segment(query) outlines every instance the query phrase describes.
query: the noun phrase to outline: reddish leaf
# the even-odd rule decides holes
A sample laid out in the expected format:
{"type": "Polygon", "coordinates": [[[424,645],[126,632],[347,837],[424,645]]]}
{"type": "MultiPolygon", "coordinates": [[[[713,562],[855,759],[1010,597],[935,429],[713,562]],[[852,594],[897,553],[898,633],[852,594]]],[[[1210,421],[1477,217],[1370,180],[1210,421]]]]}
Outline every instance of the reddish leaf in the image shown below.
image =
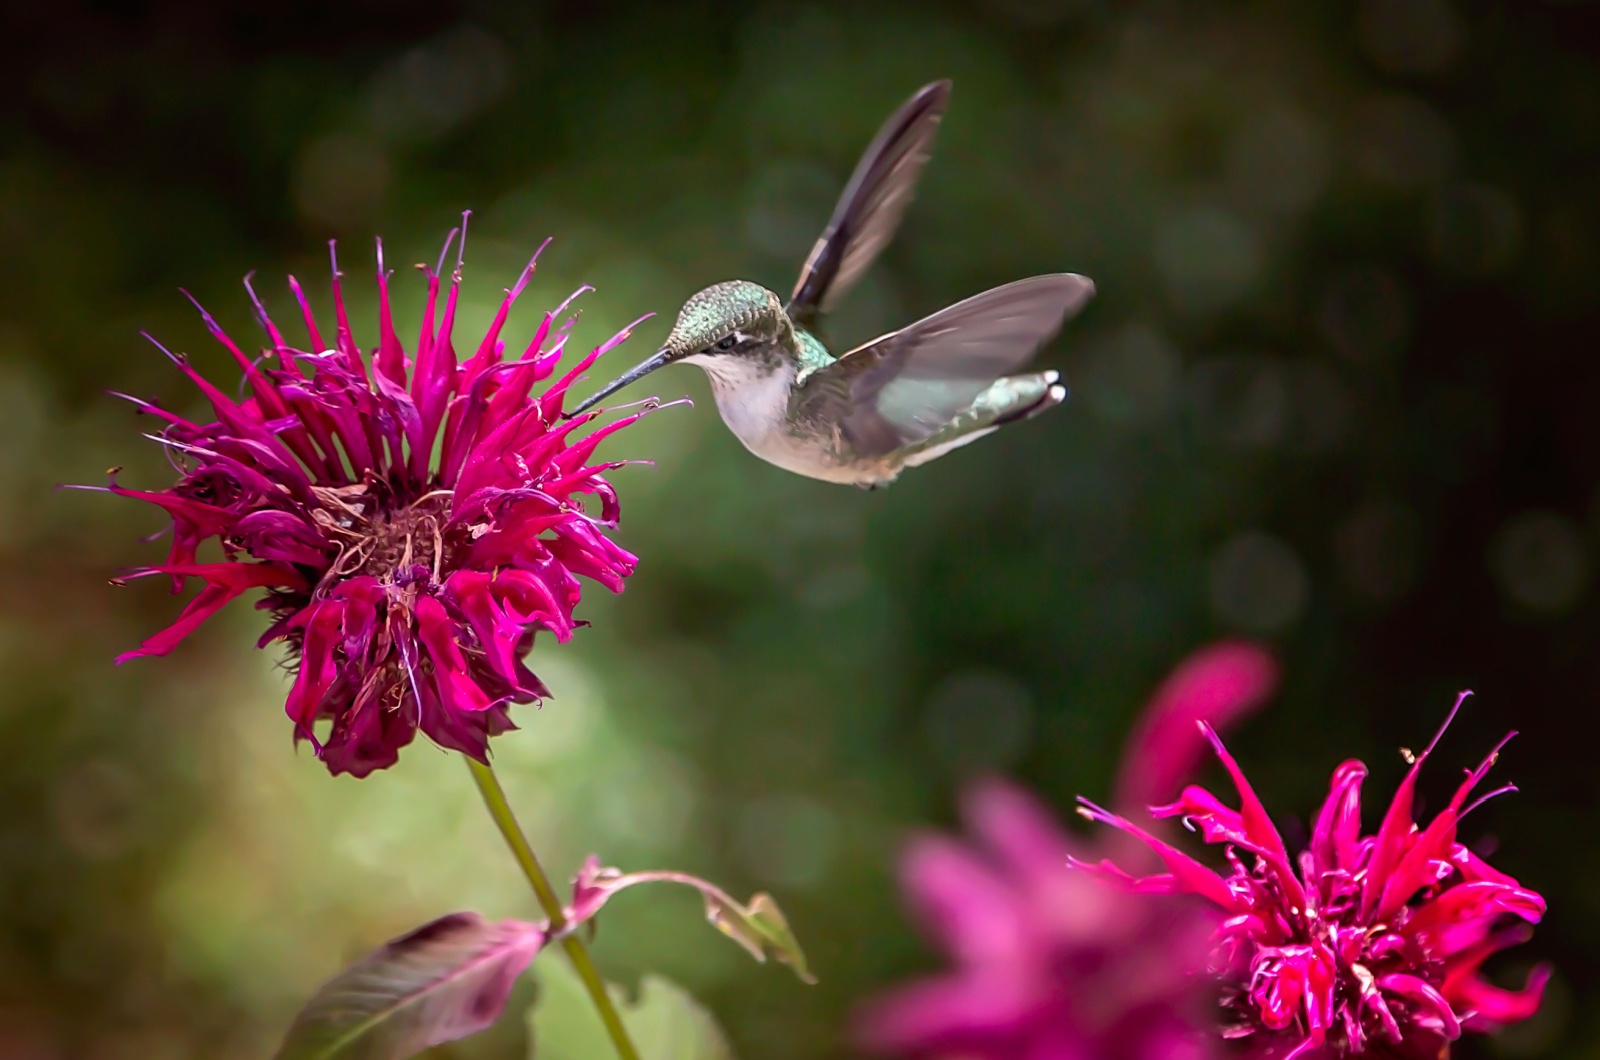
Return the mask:
{"type": "Polygon", "coordinates": [[[276,1055],[276,1060],[327,1060],[344,1055],[369,1060],[404,1060],[430,1047],[474,1034],[490,1026],[500,1016],[515,981],[548,938],[544,925],[515,921],[489,922],[474,912],[447,915],[388,943],[327,982],[298,1015],[276,1055]]]}

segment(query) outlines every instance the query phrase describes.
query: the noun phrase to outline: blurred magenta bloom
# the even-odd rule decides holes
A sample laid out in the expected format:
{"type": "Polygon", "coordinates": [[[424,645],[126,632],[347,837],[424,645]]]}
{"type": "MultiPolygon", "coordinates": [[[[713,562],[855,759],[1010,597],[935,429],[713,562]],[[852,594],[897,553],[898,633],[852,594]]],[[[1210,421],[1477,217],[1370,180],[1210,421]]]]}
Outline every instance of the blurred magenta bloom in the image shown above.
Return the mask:
{"type": "Polygon", "coordinates": [[[1229,980],[1227,1037],[1256,1038],[1267,1054],[1290,1056],[1368,1055],[1436,1060],[1465,1029],[1484,1030],[1531,1016],[1538,1008],[1549,971],[1536,968],[1522,992],[1496,988],[1478,975],[1488,955],[1526,938],[1546,910],[1543,897],[1490,866],[1456,840],[1458,820],[1484,799],[1515,788],[1507,785],[1468,805],[1466,801],[1494,763],[1510,734],[1465,779],[1447,806],[1422,829],[1412,821],[1417,775],[1466,696],[1464,692],[1427,749],[1414,760],[1374,836],[1361,836],[1360,788],[1368,770],[1359,760],[1345,761],[1334,772],[1329,796],[1317,815],[1309,846],[1293,860],[1263,806],[1211,727],[1203,728],[1238,790],[1242,808],[1234,811],[1206,790],[1189,786],[1173,804],[1151,808],[1156,818],[1182,817],[1210,843],[1226,843],[1229,872],[1222,876],[1121,817],[1085,801],[1086,814],[1136,836],[1160,856],[1168,872],[1135,879],[1108,861],[1090,868],[1140,892],[1200,894],[1222,908],[1226,917],[1214,940],[1213,967],[1229,980]]]}
{"type": "MultiPolygon", "coordinates": [[[[1105,887],[1069,866],[1071,857],[1091,854],[1085,844],[1063,831],[1037,801],[1009,784],[991,780],[970,788],[961,804],[971,841],[929,835],[912,841],[902,860],[901,879],[918,919],[956,964],[947,974],[898,989],[862,1012],[857,1040],[874,1053],[932,1060],[1196,1060],[1217,1055],[1217,1040],[1207,1032],[1215,994],[1203,968],[1215,918],[1194,907],[1159,908],[1131,894],[1105,887]]],[[[1260,704],[1277,684],[1277,666],[1265,650],[1248,643],[1224,643],[1202,650],[1183,663],[1158,690],[1123,756],[1117,790],[1120,797],[1170,798],[1190,774],[1204,749],[1196,721],[1226,727],[1260,704]]]]}
{"type": "Polygon", "coordinates": [[[530,260],[469,358],[458,360],[453,334],[461,277],[461,251],[441,308],[441,275],[454,230],[435,270],[429,270],[419,338],[410,356],[394,331],[381,240],[378,245],[379,345],[364,357],[348,321],[336,260],[333,267],[334,340],[328,344],[296,280],[289,279],[309,339],[309,351],[292,347],[245,282],[270,345],[259,359],[245,354],[202,308],[204,324],[241,366],[250,394],[236,399],[202,377],[183,355],[167,354],[209,400],[217,420],[201,424],[135,398],[140,410],[165,422],[160,437],[181,477],[175,485],[155,492],[108,486],[111,492],[156,504],[171,516],[173,540],[167,562],[136,569],[131,576],[168,574],[179,592],[190,578],[203,584],[175,623],[117,660],[166,654],[226,603],[255,587],[267,590],[257,605],[274,619],[259,645],[284,640],[300,664],[286,704],[297,739],[309,740],[330,772],[362,776],[392,764],[419,729],[437,743],[486,762],[488,738],[513,727],[506,707],[550,694],[523,662],[541,628],[563,642],[571,636],[582,575],[620,592],[637,559],[605,536],[620,517],[617,496],[602,474],[620,463],[589,463],[599,442],[643,412],[583,435],[594,413],[562,422],[562,402],[569,385],[601,355],[627,337],[627,328],[589,353],[536,397],[529,390],[555,373],[571,320],[551,340],[552,324],[572,299],[548,314],[519,358],[505,362],[501,328],[536,267],[530,260]],[[198,546],[215,537],[222,559],[199,562],[198,546]],[[599,498],[599,515],[585,511],[584,494],[599,498]],[[320,740],[312,728],[324,718],[332,724],[320,740]]]}

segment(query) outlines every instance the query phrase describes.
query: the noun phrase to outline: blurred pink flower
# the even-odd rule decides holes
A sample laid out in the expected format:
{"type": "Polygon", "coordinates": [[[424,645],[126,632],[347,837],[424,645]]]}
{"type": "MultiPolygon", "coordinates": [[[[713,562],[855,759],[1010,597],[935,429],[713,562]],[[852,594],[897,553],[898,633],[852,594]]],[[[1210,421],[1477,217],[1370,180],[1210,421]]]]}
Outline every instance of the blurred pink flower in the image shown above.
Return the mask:
{"type": "Polygon", "coordinates": [[[486,762],[489,737],[513,727],[506,707],[550,694],[523,662],[539,629],[568,640],[583,575],[618,593],[637,560],[605,535],[619,520],[618,498],[602,474],[619,463],[589,463],[598,443],[642,414],[629,415],[583,437],[593,413],[562,422],[565,390],[599,356],[629,336],[627,328],[586,355],[537,397],[529,389],[555,372],[572,322],[551,331],[571,299],[546,316],[520,358],[505,362],[501,328],[536,267],[530,260],[470,357],[460,361],[452,341],[461,277],[461,251],[441,307],[441,276],[454,231],[435,270],[426,270],[427,294],[413,359],[394,331],[381,241],[378,246],[379,343],[365,358],[352,335],[336,262],[333,269],[334,340],[328,344],[296,280],[289,281],[303,319],[310,350],[293,348],[245,282],[270,345],[259,359],[245,354],[202,308],[204,324],[241,367],[251,396],[234,398],[202,377],[183,355],[167,354],[211,403],[217,421],[199,424],[149,402],[128,399],[166,424],[159,436],[180,476],[176,485],[157,491],[104,488],[160,506],[172,518],[172,543],[167,562],[135,569],[130,576],[168,575],[179,592],[190,578],[204,585],[174,624],[117,660],[166,654],[227,603],[254,587],[268,590],[257,605],[274,619],[259,643],[286,642],[299,667],[285,704],[297,739],[309,740],[330,772],[361,776],[393,764],[419,728],[437,743],[486,762]],[[214,537],[222,548],[220,561],[198,562],[197,548],[214,537]],[[585,512],[583,494],[599,498],[599,514],[585,512]],[[323,719],[331,723],[321,739],[312,730],[323,719]]]}
{"type": "Polygon", "coordinates": [[[1456,840],[1458,820],[1481,801],[1514,788],[1508,784],[1467,806],[1465,802],[1492,766],[1509,735],[1465,779],[1447,806],[1423,829],[1411,820],[1418,773],[1468,693],[1464,692],[1427,749],[1415,758],[1374,836],[1360,835],[1360,787],[1368,771],[1360,761],[1348,760],[1335,770],[1329,796],[1318,813],[1309,847],[1293,859],[1244,775],[1210,726],[1202,726],[1238,790],[1242,809],[1235,811],[1204,789],[1189,786],[1174,803],[1151,810],[1158,818],[1182,817],[1210,843],[1225,843],[1229,870],[1223,877],[1123,818],[1085,801],[1086,814],[1140,839],[1162,858],[1168,872],[1135,879],[1108,861],[1089,868],[1140,892],[1200,894],[1222,908],[1226,917],[1214,940],[1212,964],[1227,980],[1228,1037],[1253,1038],[1265,1053],[1289,1057],[1359,1055],[1436,1060],[1465,1029],[1483,1030],[1531,1016],[1538,1008],[1549,971],[1536,968],[1522,992],[1496,988],[1477,974],[1487,956],[1526,938],[1545,911],[1544,898],[1491,867],[1456,840]]]}
{"type": "MultiPolygon", "coordinates": [[[[1103,886],[1069,866],[1070,857],[1090,855],[1090,847],[1063,831],[1036,801],[1011,785],[993,779],[972,787],[961,806],[972,840],[924,835],[911,843],[902,861],[902,884],[919,919],[956,965],[951,972],[901,988],[869,1005],[860,1015],[857,1040],[873,1053],[935,1060],[1198,1060],[1218,1053],[1216,1037],[1207,1033],[1215,989],[1203,973],[1208,940],[1217,920],[1194,907],[1157,908],[1132,895],[1103,886]]],[[[1203,750],[1197,720],[1225,727],[1257,707],[1276,686],[1277,667],[1266,650],[1249,643],[1223,643],[1200,651],[1181,664],[1155,694],[1123,756],[1117,789],[1120,798],[1170,798],[1188,777],[1203,750]]]]}

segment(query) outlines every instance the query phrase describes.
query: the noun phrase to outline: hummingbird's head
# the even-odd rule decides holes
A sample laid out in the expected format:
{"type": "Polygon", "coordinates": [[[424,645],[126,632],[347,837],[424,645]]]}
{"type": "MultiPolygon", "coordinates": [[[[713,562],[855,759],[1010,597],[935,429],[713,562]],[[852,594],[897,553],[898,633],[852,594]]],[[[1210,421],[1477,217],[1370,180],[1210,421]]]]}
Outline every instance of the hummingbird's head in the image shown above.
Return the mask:
{"type": "Polygon", "coordinates": [[[768,347],[780,334],[787,322],[779,295],[753,282],[737,280],[712,285],[692,296],[683,306],[664,345],[652,356],[608,384],[572,409],[569,415],[581,413],[610,394],[665,365],[685,360],[703,365],[716,358],[738,357],[759,347],[768,347]]]}
{"type": "Polygon", "coordinates": [[[684,304],[662,349],[670,361],[738,355],[742,350],[757,344],[769,343],[776,338],[782,318],[782,303],[775,293],[751,281],[736,280],[713,285],[695,294],[684,304]]]}

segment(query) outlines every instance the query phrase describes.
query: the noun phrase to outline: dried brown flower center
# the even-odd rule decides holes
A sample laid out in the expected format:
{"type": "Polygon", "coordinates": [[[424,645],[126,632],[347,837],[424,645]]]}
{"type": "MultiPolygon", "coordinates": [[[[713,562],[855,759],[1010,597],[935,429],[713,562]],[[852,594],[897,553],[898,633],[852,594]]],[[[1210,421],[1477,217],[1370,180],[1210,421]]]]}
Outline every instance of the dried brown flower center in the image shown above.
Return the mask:
{"type": "Polygon", "coordinates": [[[398,574],[419,566],[433,570],[444,549],[442,513],[414,507],[387,514],[369,526],[366,561],[361,565],[362,572],[376,576],[380,581],[392,582],[398,574]]]}
{"type": "Polygon", "coordinates": [[[386,583],[391,582],[419,567],[427,569],[437,579],[451,549],[444,535],[449,516],[449,495],[426,497],[412,505],[396,511],[382,513],[368,527],[367,556],[360,569],[386,583]]]}
{"type": "Polygon", "coordinates": [[[455,547],[447,531],[451,496],[448,490],[426,495],[405,507],[389,508],[370,495],[329,497],[331,510],[318,512],[318,522],[342,540],[343,552],[325,575],[324,582],[359,575],[370,575],[386,585],[414,577],[420,568],[437,581],[450,561],[455,547]]]}

